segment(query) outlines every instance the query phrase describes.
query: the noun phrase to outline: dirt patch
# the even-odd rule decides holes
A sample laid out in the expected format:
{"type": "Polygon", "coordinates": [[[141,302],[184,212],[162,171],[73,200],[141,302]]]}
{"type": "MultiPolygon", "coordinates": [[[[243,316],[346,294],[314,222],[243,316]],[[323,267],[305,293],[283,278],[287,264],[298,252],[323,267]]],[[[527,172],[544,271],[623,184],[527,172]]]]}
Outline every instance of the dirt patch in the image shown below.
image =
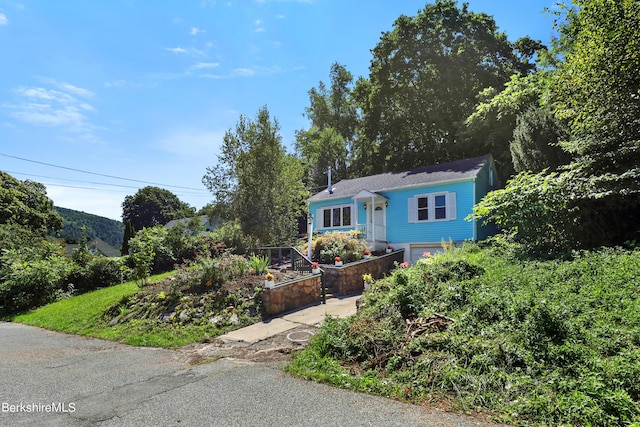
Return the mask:
{"type": "Polygon", "coordinates": [[[226,342],[219,337],[213,338],[204,343],[196,343],[188,345],[179,349],[186,362],[191,365],[206,363],[222,358],[229,358],[258,363],[267,363],[279,365],[289,362],[292,358],[294,353],[303,349],[308,344],[308,340],[298,339],[299,337],[308,336],[316,332],[317,328],[306,325],[302,325],[293,329],[281,333],[261,341],[251,344],[244,342],[226,342]]]}

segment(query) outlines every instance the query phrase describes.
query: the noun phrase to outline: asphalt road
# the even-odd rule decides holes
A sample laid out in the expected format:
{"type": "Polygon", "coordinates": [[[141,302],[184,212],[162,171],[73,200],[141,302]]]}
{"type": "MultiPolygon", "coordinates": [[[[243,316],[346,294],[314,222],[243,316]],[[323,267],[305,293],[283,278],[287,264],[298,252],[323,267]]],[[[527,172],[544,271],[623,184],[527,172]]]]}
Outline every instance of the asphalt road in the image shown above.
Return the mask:
{"type": "Polygon", "coordinates": [[[272,364],[250,362],[226,358],[192,366],[181,351],[131,347],[111,342],[58,333],[18,324],[0,322],[0,426],[225,426],[457,426],[487,426],[475,418],[446,413],[439,410],[410,405],[292,378],[272,364]]]}

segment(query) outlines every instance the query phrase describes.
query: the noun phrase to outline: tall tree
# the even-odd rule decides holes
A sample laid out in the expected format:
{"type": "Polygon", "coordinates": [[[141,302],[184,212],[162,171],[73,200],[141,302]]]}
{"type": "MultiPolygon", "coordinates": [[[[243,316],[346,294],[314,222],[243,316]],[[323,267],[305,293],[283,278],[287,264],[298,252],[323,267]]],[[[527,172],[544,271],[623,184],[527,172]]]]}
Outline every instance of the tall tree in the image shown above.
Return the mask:
{"type": "Polygon", "coordinates": [[[138,190],[134,196],[126,196],[122,205],[123,211],[122,218],[124,222],[130,221],[136,231],[140,230],[145,227],[152,227],[158,225],[164,225],[171,220],[176,219],[191,217],[195,215],[195,209],[182,201],[174,194],[168,190],[152,186],[148,186],[138,190]]]}
{"type": "Polygon", "coordinates": [[[296,132],[296,150],[304,162],[310,176],[312,187],[320,187],[326,184],[326,178],[324,174],[328,167],[332,168],[335,179],[339,180],[350,176],[350,164],[353,156],[352,152],[356,138],[358,119],[357,111],[352,98],[352,90],[353,76],[342,64],[334,63],[331,67],[329,88],[322,82],[316,87],[309,90],[310,107],[305,108],[305,115],[311,122],[311,127],[306,130],[300,130],[296,132]]]}
{"type": "Polygon", "coordinates": [[[568,173],[582,199],[580,203],[585,226],[602,238],[598,243],[619,243],[625,240],[640,239],[640,125],[640,3],[636,0],[574,0],[575,7],[569,16],[567,33],[572,43],[559,70],[551,92],[559,115],[570,120],[573,137],[563,146],[575,157],[568,173]]]}
{"type": "Polygon", "coordinates": [[[218,157],[218,164],[208,168],[202,182],[214,195],[216,205],[228,205],[228,212],[233,212],[240,223],[244,233],[253,236],[262,244],[282,244],[291,242],[297,236],[297,218],[302,212],[307,193],[303,183],[303,169],[298,159],[287,153],[279,135],[279,125],[276,119],[271,120],[269,112],[266,106],[259,110],[255,120],[241,116],[234,130],[228,130],[224,137],[221,153],[218,157]]]}
{"type": "Polygon", "coordinates": [[[54,210],[53,203],[47,196],[46,188],[43,184],[29,180],[22,181],[17,179],[5,172],[0,171],[0,224],[16,224],[43,235],[50,231],[56,231],[62,228],[63,222],[61,216],[54,210]]]}
{"type": "MultiPolygon", "coordinates": [[[[459,134],[464,125],[464,119],[471,114],[476,104],[478,94],[487,87],[501,88],[512,74],[523,71],[523,64],[504,34],[497,31],[496,22],[487,14],[470,12],[466,3],[459,9],[455,0],[438,0],[433,4],[429,4],[414,17],[402,16],[395,21],[393,30],[383,34],[380,41],[373,51],[374,57],[371,63],[369,81],[356,90],[364,118],[364,136],[378,145],[377,169],[403,169],[421,165],[451,160],[459,157],[459,134]]],[[[507,140],[504,145],[508,151],[507,140]]]]}
{"type": "Polygon", "coordinates": [[[562,241],[562,249],[622,244],[626,241],[640,240],[640,3],[637,0],[573,0],[573,7],[568,7],[564,23],[559,27],[560,39],[557,44],[562,55],[558,55],[546,86],[542,88],[542,97],[548,100],[557,117],[569,124],[569,137],[561,144],[573,160],[569,164],[559,169],[559,174],[519,174],[510,186],[481,203],[476,213],[521,234],[521,237],[538,242],[538,246],[556,246],[562,241]],[[523,236],[524,221],[542,224],[547,228],[543,234],[523,236]],[[523,211],[534,214],[527,219],[510,209],[524,200],[528,207],[523,211]]]}

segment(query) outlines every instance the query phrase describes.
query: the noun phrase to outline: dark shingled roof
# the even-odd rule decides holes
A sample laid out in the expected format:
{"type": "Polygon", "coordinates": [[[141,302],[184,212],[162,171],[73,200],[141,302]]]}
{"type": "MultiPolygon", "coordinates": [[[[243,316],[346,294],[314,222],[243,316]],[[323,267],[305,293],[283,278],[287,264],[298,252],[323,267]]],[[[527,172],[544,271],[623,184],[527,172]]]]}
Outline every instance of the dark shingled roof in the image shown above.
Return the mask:
{"type": "Polygon", "coordinates": [[[374,192],[381,192],[401,188],[440,182],[463,180],[475,178],[486,162],[491,159],[491,155],[484,156],[435,165],[425,166],[401,172],[392,172],[358,178],[342,180],[333,185],[333,191],[331,195],[326,189],[314,195],[308,199],[310,202],[326,200],[337,198],[351,197],[363,190],[374,192]]]}

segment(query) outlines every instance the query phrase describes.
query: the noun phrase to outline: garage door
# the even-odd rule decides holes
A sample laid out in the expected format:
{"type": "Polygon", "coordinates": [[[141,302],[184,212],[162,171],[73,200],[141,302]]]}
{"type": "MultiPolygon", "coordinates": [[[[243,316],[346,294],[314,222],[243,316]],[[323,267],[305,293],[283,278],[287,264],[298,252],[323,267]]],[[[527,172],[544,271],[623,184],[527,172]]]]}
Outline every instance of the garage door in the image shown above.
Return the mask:
{"type": "Polygon", "coordinates": [[[423,256],[424,252],[429,252],[432,254],[443,252],[443,249],[441,245],[437,245],[433,244],[434,245],[411,245],[410,252],[410,259],[412,264],[414,264],[423,256]]]}

